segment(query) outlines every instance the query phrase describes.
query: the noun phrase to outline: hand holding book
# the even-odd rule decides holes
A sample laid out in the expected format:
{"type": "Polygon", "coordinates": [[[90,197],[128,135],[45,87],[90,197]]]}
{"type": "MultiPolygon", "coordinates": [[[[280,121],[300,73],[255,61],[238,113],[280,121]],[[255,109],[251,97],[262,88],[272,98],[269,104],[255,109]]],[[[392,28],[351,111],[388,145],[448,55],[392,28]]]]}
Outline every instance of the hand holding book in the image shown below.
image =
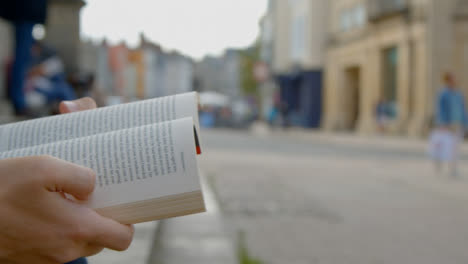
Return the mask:
{"type": "MultiPolygon", "coordinates": [[[[51,157],[42,156],[38,157],[28,157],[0,160],[0,179],[2,184],[0,191],[0,263],[64,263],[80,257],[93,255],[101,251],[104,247],[116,250],[125,250],[130,244],[133,233],[133,228],[102,216],[87,206],[79,203],[88,199],[89,195],[93,192],[95,184],[95,174],[92,170],[64,161],[51,157]],[[68,200],[63,197],[64,192],[74,196],[78,202],[68,200]]],[[[82,108],[90,108],[89,99],[77,101],[82,108]]],[[[79,107],[73,110],[84,110],[79,107]]]]}
{"type": "Polygon", "coordinates": [[[196,92],[180,95],[109,107],[0,126],[0,155],[0,159],[45,155],[49,155],[93,169],[97,173],[96,188],[87,204],[101,214],[125,224],[135,223],[205,211],[199,180],[196,153],[196,133],[198,129],[198,106],[196,92]]]}

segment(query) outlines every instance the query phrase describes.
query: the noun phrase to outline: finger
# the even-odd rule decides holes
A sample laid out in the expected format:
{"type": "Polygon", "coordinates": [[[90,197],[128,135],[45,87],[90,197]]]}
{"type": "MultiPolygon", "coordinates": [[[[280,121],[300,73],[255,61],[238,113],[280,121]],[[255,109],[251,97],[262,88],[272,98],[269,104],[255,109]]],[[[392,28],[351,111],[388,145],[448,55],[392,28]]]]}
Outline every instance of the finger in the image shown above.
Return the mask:
{"type": "Polygon", "coordinates": [[[89,244],[84,250],[82,256],[84,257],[88,257],[93,256],[101,252],[104,248],[104,247],[93,244],[89,244]]]}
{"type": "Polygon", "coordinates": [[[96,213],[95,221],[93,226],[95,227],[95,236],[93,237],[93,241],[89,241],[90,243],[107,248],[114,250],[121,251],[125,250],[129,247],[133,237],[134,229],[132,225],[124,225],[117,222],[111,219],[101,216],[96,213]]]}
{"type": "Polygon", "coordinates": [[[37,157],[38,167],[37,172],[43,175],[45,188],[52,192],[63,192],[71,195],[80,200],[86,200],[91,193],[93,192],[95,184],[95,173],[91,169],[52,157],[37,157]]]}
{"type": "Polygon", "coordinates": [[[82,111],[97,108],[97,106],[95,102],[92,98],[88,97],[87,97],[76,100],[70,101],[64,101],[60,103],[59,108],[60,113],[64,114],[67,113],[82,111]]]}

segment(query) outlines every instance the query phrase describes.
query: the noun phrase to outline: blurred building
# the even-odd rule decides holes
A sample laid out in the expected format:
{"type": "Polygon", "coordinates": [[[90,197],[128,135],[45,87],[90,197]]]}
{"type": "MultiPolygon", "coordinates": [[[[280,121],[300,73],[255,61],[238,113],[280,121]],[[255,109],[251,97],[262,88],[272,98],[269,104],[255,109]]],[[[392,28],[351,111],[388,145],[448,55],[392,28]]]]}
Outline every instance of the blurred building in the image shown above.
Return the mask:
{"type": "Polygon", "coordinates": [[[233,49],[229,49],[221,56],[216,57],[214,56],[206,56],[202,61],[195,63],[195,83],[197,91],[214,91],[228,96],[233,99],[241,96],[240,79],[240,58],[239,51],[233,49]]]}
{"type": "Polygon", "coordinates": [[[220,80],[220,75],[219,73],[223,63],[221,59],[213,56],[206,56],[200,61],[195,64],[195,90],[200,92],[207,91],[215,91],[219,92],[219,91],[223,86],[220,80]]]}
{"type": "Polygon", "coordinates": [[[225,94],[232,98],[236,98],[241,96],[241,90],[240,77],[241,73],[240,71],[241,65],[241,61],[239,51],[234,49],[229,49],[225,51],[223,58],[224,58],[224,64],[225,84],[224,86],[225,94]]]}
{"type": "Polygon", "coordinates": [[[193,90],[194,68],[193,63],[191,59],[187,57],[175,52],[171,52],[164,55],[164,65],[164,71],[165,85],[163,95],[171,95],[175,94],[188,92],[193,90]]]}
{"type": "Polygon", "coordinates": [[[145,56],[147,55],[141,47],[137,49],[129,50],[128,56],[127,71],[126,73],[130,75],[126,77],[128,78],[127,90],[127,97],[131,100],[140,100],[146,98],[146,76],[148,73],[146,69],[146,61],[145,56]]]}
{"type": "Polygon", "coordinates": [[[79,71],[80,45],[80,10],[86,3],[82,0],[48,0],[48,13],[46,25],[46,29],[45,42],[58,51],[59,56],[63,59],[67,73],[73,73],[79,71]]]}
{"type": "Polygon", "coordinates": [[[272,74],[277,82],[282,103],[292,120],[294,124],[309,127],[319,127],[322,105],[322,77],[324,69],[327,31],[329,0],[292,0],[288,1],[276,0],[270,0],[267,13],[261,22],[262,32],[261,42],[262,48],[261,56],[263,61],[269,64],[272,74]]]}
{"type": "Polygon", "coordinates": [[[105,40],[99,43],[96,43],[90,40],[81,42],[81,48],[80,52],[81,56],[79,61],[81,70],[85,73],[94,75],[94,88],[96,93],[101,96],[110,95],[114,93],[113,89],[112,80],[112,75],[111,71],[109,67],[109,46],[105,40]]]}
{"type": "Polygon", "coordinates": [[[6,98],[6,84],[7,80],[6,75],[6,69],[8,61],[11,59],[12,46],[11,29],[6,21],[0,20],[0,124],[10,122],[10,116],[12,113],[12,109],[6,98]]]}
{"type": "MultiPolygon", "coordinates": [[[[55,49],[64,61],[67,72],[70,73],[78,71],[80,48],[80,41],[79,37],[80,29],[80,11],[85,3],[83,0],[49,0],[48,5],[48,12],[47,21],[45,27],[45,40],[46,44],[55,49]]],[[[13,59],[13,34],[12,26],[6,21],[0,19],[0,96],[4,99],[6,92],[6,64],[13,59]]],[[[0,112],[5,112],[8,104],[2,100],[0,112]]]]}
{"type": "Polygon", "coordinates": [[[10,27],[6,21],[0,20],[0,97],[4,97],[6,94],[6,67],[9,59],[11,59],[12,45],[12,33],[10,27]]]}
{"type": "Polygon", "coordinates": [[[144,51],[144,57],[145,71],[144,76],[145,98],[151,98],[163,96],[165,95],[165,63],[164,54],[160,46],[151,42],[147,40],[142,36],[141,40],[141,44],[140,48],[144,51]]]}
{"type": "MultiPolygon", "coordinates": [[[[66,67],[69,72],[78,70],[80,50],[80,10],[86,3],[82,0],[48,0],[48,10],[47,19],[45,27],[45,37],[44,41],[50,46],[57,50],[59,54],[64,61],[66,67]]],[[[3,64],[7,57],[11,57],[12,52],[13,36],[11,31],[12,27],[7,21],[0,20],[0,63],[3,64]]]]}
{"type": "Polygon", "coordinates": [[[323,125],[327,130],[357,130],[361,132],[373,132],[376,127],[375,109],[378,102],[382,101],[389,105],[391,110],[389,125],[389,130],[396,133],[419,135],[427,131],[433,117],[433,110],[436,93],[441,86],[441,75],[446,71],[454,72],[465,92],[468,91],[468,77],[466,73],[468,66],[468,18],[467,1],[462,0],[331,0],[330,11],[327,16],[329,21],[328,31],[329,39],[326,63],[325,115],[323,125]]]}
{"type": "Polygon", "coordinates": [[[113,88],[111,96],[117,96],[125,99],[123,101],[131,100],[136,90],[136,73],[133,66],[129,64],[129,49],[125,43],[121,43],[117,45],[111,45],[108,50],[109,54],[108,66],[110,70],[111,74],[111,87],[113,88]]]}
{"type": "Polygon", "coordinates": [[[82,71],[93,74],[95,81],[94,83],[95,93],[102,97],[103,101],[112,103],[139,100],[181,93],[188,92],[193,90],[194,67],[191,59],[183,55],[176,52],[166,52],[157,44],[151,42],[141,34],[140,45],[134,48],[128,47],[124,42],[116,45],[111,45],[104,41],[101,43],[96,43],[92,41],[82,41],[80,50],[81,54],[79,62],[82,71]]]}

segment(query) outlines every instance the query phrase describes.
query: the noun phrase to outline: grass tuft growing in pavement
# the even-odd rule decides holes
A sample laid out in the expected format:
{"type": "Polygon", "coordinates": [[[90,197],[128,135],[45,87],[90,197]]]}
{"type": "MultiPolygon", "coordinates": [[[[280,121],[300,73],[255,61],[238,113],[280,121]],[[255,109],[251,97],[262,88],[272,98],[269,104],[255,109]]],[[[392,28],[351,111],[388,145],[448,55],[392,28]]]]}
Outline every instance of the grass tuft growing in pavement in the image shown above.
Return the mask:
{"type": "Polygon", "coordinates": [[[262,264],[264,263],[260,260],[256,258],[251,257],[248,251],[246,244],[245,237],[245,233],[241,231],[239,231],[238,236],[238,254],[239,264],[262,264]]]}
{"type": "MultiPolygon", "coordinates": [[[[254,258],[249,254],[245,237],[245,233],[243,231],[239,231],[238,233],[237,242],[238,240],[237,247],[237,255],[239,262],[239,264],[264,264],[264,262],[256,258],[254,258]]],[[[207,177],[207,183],[213,192],[216,199],[220,204],[220,208],[222,212],[224,207],[224,206],[216,187],[216,175],[211,173],[208,173],[206,179],[207,177]]]]}

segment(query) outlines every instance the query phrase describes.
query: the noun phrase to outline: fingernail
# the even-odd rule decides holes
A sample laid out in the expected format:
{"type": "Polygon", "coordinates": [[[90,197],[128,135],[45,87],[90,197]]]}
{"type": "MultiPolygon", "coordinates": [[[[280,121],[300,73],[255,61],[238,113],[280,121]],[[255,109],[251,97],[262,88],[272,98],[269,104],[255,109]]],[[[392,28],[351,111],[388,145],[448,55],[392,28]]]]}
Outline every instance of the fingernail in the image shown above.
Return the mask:
{"type": "Polygon", "coordinates": [[[78,111],[79,109],[78,105],[75,102],[71,101],[65,101],[63,102],[67,109],[71,112],[78,111]]]}

